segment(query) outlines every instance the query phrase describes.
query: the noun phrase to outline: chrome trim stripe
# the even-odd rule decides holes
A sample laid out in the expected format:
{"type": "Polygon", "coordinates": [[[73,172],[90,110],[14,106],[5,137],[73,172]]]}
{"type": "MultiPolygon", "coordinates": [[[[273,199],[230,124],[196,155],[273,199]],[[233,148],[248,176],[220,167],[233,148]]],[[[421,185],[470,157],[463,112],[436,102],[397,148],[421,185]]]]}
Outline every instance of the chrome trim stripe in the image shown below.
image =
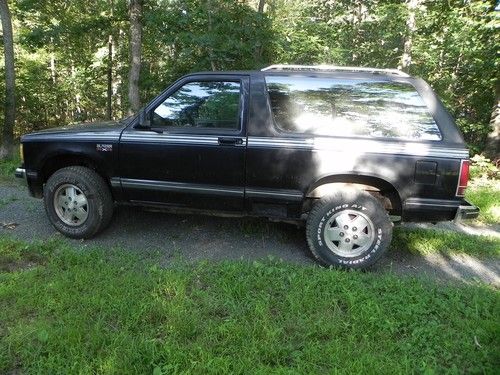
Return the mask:
{"type": "Polygon", "coordinates": [[[119,139],[119,134],[111,135],[89,134],[70,133],[66,134],[61,134],[39,135],[29,136],[22,140],[27,142],[34,141],[71,141],[76,142],[83,141],[87,142],[94,141],[98,142],[101,141],[113,141],[117,142],[119,139]]]}
{"type": "Polygon", "coordinates": [[[246,197],[251,198],[271,198],[283,200],[288,200],[299,201],[303,199],[303,193],[297,190],[275,189],[248,188],[246,188],[245,193],[246,197]]]}
{"type": "Polygon", "coordinates": [[[405,207],[411,206],[412,208],[417,207],[439,207],[456,208],[462,204],[462,201],[431,199],[409,198],[404,203],[405,207]]]}
{"type": "Polygon", "coordinates": [[[246,196],[252,198],[271,198],[283,200],[288,200],[299,201],[303,199],[303,194],[297,190],[275,189],[244,188],[234,187],[226,187],[218,185],[210,185],[163,181],[120,178],[112,178],[111,181],[112,186],[121,186],[125,189],[139,189],[178,192],[206,194],[211,195],[219,195],[241,197],[246,196]]]}
{"type": "Polygon", "coordinates": [[[314,151],[323,150],[329,150],[337,152],[388,154],[393,154],[413,156],[444,157],[465,159],[469,158],[469,152],[465,149],[449,148],[430,145],[406,142],[392,143],[374,140],[356,139],[339,139],[323,137],[305,138],[301,139],[268,137],[248,137],[248,147],[253,148],[286,148],[312,150],[314,151]]]}
{"type": "Polygon", "coordinates": [[[414,206],[418,207],[422,206],[439,207],[457,207],[460,205],[448,204],[436,204],[426,203],[408,202],[410,203],[405,203],[405,206],[414,206]]]}
{"type": "Polygon", "coordinates": [[[121,179],[118,177],[114,177],[110,178],[110,183],[112,187],[119,188],[121,187],[121,179]]]}
{"type": "Polygon", "coordinates": [[[190,192],[202,194],[232,196],[236,196],[243,197],[245,189],[237,187],[227,187],[216,185],[195,184],[187,183],[162,181],[148,180],[132,179],[122,178],[121,181],[122,188],[153,190],[177,192],[190,192]]]}
{"type": "Polygon", "coordinates": [[[147,143],[161,143],[184,144],[209,145],[214,145],[219,146],[219,138],[231,137],[244,139],[242,144],[236,144],[233,146],[246,147],[246,137],[235,135],[224,134],[226,135],[183,135],[161,134],[146,132],[141,132],[139,133],[124,133],[122,136],[121,141],[125,143],[138,143],[142,142],[147,143]]]}

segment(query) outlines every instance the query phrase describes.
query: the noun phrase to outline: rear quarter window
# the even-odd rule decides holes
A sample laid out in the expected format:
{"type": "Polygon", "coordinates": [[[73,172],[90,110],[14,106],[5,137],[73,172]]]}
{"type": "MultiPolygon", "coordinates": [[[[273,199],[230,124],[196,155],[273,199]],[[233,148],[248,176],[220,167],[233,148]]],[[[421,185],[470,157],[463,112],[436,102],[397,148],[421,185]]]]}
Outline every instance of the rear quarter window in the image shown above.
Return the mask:
{"type": "Polygon", "coordinates": [[[287,132],[321,135],[394,138],[408,140],[441,140],[441,135],[437,125],[424,102],[414,87],[410,83],[349,79],[327,79],[307,77],[294,77],[266,76],[266,82],[272,110],[276,125],[281,130],[287,132]]]}

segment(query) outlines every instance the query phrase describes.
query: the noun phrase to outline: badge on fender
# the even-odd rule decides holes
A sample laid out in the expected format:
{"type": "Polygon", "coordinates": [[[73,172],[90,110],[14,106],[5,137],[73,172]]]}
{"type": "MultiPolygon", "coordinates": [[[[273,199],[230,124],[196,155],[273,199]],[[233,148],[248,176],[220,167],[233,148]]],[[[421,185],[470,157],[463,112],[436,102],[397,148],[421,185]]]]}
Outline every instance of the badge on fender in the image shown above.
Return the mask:
{"type": "Polygon", "coordinates": [[[96,149],[97,151],[106,152],[112,152],[112,144],[96,144],[96,149]]]}

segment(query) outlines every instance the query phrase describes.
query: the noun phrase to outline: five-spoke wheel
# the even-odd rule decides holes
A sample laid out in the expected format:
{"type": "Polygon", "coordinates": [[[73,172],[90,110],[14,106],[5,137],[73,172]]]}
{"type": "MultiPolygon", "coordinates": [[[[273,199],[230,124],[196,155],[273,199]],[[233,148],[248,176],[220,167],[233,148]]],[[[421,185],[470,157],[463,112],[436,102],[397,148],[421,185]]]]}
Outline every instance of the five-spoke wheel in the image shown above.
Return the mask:
{"type": "Polygon", "coordinates": [[[370,247],[373,242],[375,234],[372,221],[364,214],[354,210],[346,209],[335,214],[327,221],[325,228],[325,241],[329,249],[340,256],[347,257],[354,257],[360,255],[370,247]]]}
{"type": "Polygon", "coordinates": [[[89,206],[88,201],[85,195],[77,186],[70,184],[62,184],[56,191],[54,195],[54,208],[56,213],[61,220],[68,225],[73,226],[77,226],[82,224],[87,220],[88,216],[89,206]]]}
{"type": "Polygon", "coordinates": [[[87,238],[91,237],[104,228],[110,221],[113,211],[113,200],[109,187],[101,176],[94,170],[79,166],[73,166],[60,169],[50,176],[44,187],[44,201],[47,214],[54,227],[66,236],[74,238],[87,238]]]}
{"type": "Polygon", "coordinates": [[[365,268],[375,263],[386,250],[392,239],[392,225],[387,212],[377,198],[364,191],[352,189],[343,189],[322,198],[316,202],[308,216],[306,233],[309,246],[314,256],[323,264],[353,268],[365,268]]]}

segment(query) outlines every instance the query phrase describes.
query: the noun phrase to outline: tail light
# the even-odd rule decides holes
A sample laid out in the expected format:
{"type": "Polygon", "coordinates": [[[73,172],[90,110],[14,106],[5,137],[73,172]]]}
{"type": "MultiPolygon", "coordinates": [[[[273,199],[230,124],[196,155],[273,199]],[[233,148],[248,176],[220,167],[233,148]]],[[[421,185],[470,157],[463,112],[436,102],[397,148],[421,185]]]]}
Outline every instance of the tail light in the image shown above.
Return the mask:
{"type": "Polygon", "coordinates": [[[470,163],[469,160],[461,160],[461,163],[459,176],[457,188],[456,192],[456,196],[460,197],[464,197],[465,193],[469,179],[469,167],[470,163]]]}

